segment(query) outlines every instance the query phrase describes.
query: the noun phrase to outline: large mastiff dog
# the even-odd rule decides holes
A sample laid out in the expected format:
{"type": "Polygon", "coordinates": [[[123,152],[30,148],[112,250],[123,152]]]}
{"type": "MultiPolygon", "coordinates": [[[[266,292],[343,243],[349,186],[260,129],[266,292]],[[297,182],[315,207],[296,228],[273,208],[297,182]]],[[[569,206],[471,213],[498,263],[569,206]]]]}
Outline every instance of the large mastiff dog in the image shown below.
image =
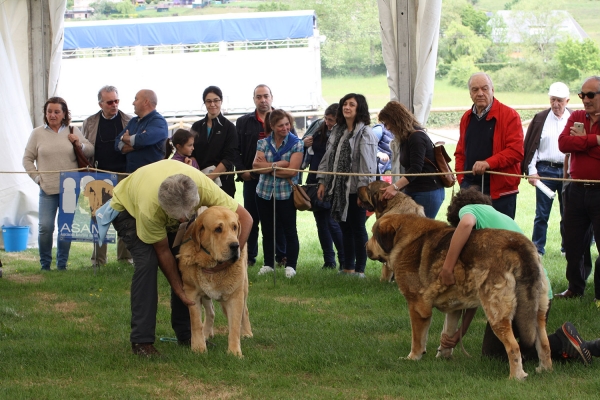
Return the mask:
{"type": "Polygon", "coordinates": [[[204,211],[186,230],[179,253],[179,264],[186,296],[197,303],[189,307],[191,326],[191,350],[199,353],[206,352],[206,339],[213,336],[214,313],[212,299],[219,301],[227,318],[229,330],[228,351],[237,356],[242,357],[240,337],[252,337],[247,305],[248,285],[246,248],[240,249],[238,238],[240,234],[240,224],[237,214],[224,207],[214,206],[204,211]],[[201,303],[205,310],[204,324],[201,317],[201,303]]]}
{"type": "MultiPolygon", "coordinates": [[[[504,345],[507,352],[510,365],[510,378],[523,379],[527,376],[522,367],[520,348],[514,336],[511,324],[513,319],[519,330],[521,343],[527,346],[535,344],[540,362],[537,372],[552,369],[545,317],[548,307],[548,285],[534,245],[524,235],[506,230],[486,229],[473,231],[461,254],[454,270],[456,284],[449,287],[443,285],[438,276],[443,265],[454,229],[443,222],[410,215],[388,214],[377,221],[373,227],[373,235],[367,244],[367,253],[371,259],[388,261],[395,274],[395,279],[408,304],[412,331],[412,341],[409,359],[419,360],[425,352],[428,332],[434,307],[447,314],[443,333],[452,336],[457,331],[461,310],[481,305],[494,332],[504,345]]],[[[453,350],[441,348],[436,356],[450,358],[453,350]]]]}

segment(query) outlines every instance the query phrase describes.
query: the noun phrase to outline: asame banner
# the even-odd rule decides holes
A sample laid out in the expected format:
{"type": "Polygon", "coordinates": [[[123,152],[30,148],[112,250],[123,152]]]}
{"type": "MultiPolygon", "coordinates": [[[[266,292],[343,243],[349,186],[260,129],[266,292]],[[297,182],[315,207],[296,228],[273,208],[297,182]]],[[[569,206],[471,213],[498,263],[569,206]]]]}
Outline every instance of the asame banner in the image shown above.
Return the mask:
{"type": "MultiPolygon", "coordinates": [[[[96,210],[112,198],[113,190],[117,183],[117,174],[86,172],[61,172],[60,177],[60,199],[58,219],[58,240],[67,241],[98,242],[98,229],[95,214],[96,210]]],[[[115,243],[116,232],[111,225],[104,243],[115,243]]]]}

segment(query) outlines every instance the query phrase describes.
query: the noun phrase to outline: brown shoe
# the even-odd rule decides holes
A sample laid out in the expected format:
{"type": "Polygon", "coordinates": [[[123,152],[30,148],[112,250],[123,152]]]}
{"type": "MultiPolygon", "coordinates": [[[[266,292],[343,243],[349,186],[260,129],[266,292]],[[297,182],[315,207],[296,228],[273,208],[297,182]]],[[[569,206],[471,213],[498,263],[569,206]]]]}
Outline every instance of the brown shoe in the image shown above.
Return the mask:
{"type": "Polygon", "coordinates": [[[160,357],[161,355],[155,348],[152,343],[132,343],[132,348],[133,354],[144,357],[160,357]]]}
{"type": "Polygon", "coordinates": [[[574,292],[569,289],[568,289],[563,292],[555,295],[553,296],[556,298],[562,298],[566,299],[575,298],[579,298],[583,297],[583,294],[579,294],[574,292]]]}

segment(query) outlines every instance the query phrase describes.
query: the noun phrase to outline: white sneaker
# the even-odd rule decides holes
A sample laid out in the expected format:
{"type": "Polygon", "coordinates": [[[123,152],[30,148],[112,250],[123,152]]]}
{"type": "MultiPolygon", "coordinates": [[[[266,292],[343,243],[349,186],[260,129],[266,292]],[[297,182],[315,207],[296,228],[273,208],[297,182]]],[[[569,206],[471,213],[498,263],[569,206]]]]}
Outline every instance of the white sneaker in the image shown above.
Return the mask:
{"type": "Polygon", "coordinates": [[[274,268],[273,268],[269,266],[264,266],[258,271],[258,275],[263,275],[265,274],[274,272],[274,268]]]}
{"type": "Polygon", "coordinates": [[[294,268],[290,267],[285,267],[285,274],[286,278],[291,278],[295,276],[296,274],[296,272],[294,268]]]}

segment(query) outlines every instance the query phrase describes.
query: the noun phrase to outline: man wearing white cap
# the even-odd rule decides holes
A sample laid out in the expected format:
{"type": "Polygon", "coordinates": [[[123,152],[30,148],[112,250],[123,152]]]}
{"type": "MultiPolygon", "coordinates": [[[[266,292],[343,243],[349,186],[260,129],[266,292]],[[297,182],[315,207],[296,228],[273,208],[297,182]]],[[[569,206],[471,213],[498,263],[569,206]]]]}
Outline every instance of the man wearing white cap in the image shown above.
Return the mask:
{"type": "MultiPolygon", "coordinates": [[[[563,164],[565,156],[558,148],[558,137],[563,130],[571,113],[566,107],[569,101],[569,89],[563,82],[556,82],[551,85],[548,93],[550,100],[550,108],[535,115],[527,130],[524,144],[525,156],[521,165],[522,172],[529,176],[528,181],[534,187],[539,178],[563,178],[563,164]]],[[[532,238],[539,254],[544,256],[548,221],[554,200],[548,197],[537,187],[536,192],[536,210],[532,238]]],[[[562,181],[540,179],[542,183],[546,185],[552,192],[556,192],[558,196],[561,219],[563,214],[562,191],[562,181]]],[[[561,237],[563,232],[561,221],[561,237]]]]}

